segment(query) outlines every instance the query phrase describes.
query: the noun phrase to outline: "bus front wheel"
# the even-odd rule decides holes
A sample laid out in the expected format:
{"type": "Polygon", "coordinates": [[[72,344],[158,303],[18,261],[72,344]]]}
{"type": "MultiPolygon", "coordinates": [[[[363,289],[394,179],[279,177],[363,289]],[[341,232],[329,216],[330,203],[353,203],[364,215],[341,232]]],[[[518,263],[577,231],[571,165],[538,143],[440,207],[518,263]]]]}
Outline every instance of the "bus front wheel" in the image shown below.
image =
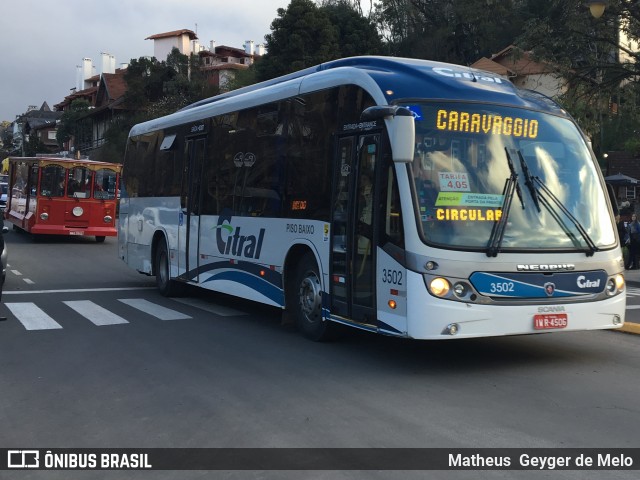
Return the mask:
{"type": "Polygon", "coordinates": [[[97,243],[103,243],[105,241],[106,237],[107,236],[96,236],[95,238],[97,243]]]}
{"type": "Polygon", "coordinates": [[[181,285],[177,284],[177,281],[171,280],[170,271],[168,249],[166,244],[164,241],[160,241],[155,256],[155,270],[156,284],[158,289],[162,295],[168,297],[177,296],[181,293],[180,290],[181,285]]]}
{"type": "Polygon", "coordinates": [[[322,294],[320,277],[318,267],[314,257],[310,254],[306,254],[301,260],[298,267],[293,288],[292,303],[297,326],[301,333],[306,337],[314,341],[321,341],[328,340],[331,336],[331,327],[330,322],[324,321],[322,317],[322,294]]]}

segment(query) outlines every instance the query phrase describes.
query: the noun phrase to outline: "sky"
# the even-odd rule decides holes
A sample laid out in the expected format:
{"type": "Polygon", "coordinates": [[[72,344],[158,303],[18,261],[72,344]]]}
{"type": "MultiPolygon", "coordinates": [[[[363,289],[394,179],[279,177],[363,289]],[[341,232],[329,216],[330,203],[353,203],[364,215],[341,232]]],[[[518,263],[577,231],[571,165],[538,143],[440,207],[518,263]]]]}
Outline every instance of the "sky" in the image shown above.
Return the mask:
{"type": "Polygon", "coordinates": [[[114,55],[117,67],[133,58],[153,55],[153,41],[144,39],[152,35],[182,29],[190,29],[197,33],[200,44],[207,47],[212,39],[219,45],[241,48],[247,40],[253,40],[256,45],[264,43],[264,36],[270,32],[271,22],[278,16],[277,9],[287,7],[290,0],[116,0],[109,1],[82,0],[17,0],[3,3],[0,18],[0,120],[12,121],[32,104],[39,108],[46,101],[51,108],[62,101],[76,85],[77,65],[81,64],[83,58],[91,58],[98,74],[101,69],[101,52],[114,55]]]}

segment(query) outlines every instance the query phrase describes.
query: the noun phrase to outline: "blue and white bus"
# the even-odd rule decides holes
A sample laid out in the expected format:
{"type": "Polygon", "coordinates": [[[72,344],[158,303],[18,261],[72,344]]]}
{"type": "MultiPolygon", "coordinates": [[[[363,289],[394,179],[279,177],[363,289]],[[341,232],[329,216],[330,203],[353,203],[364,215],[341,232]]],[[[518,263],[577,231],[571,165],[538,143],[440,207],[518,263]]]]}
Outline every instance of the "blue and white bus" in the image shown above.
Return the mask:
{"type": "Polygon", "coordinates": [[[175,113],[134,126],[130,132],[124,164],[119,223],[119,257],[134,269],[156,277],[159,292],[170,297],[189,284],[278,307],[312,340],[326,339],[339,323],[383,334],[419,339],[444,339],[614,328],[623,325],[626,306],[623,258],[603,178],[585,137],[567,112],[546,97],[519,89],[505,79],[483,71],[422,60],[379,57],[356,57],[338,60],[198,102],[175,113]]]}

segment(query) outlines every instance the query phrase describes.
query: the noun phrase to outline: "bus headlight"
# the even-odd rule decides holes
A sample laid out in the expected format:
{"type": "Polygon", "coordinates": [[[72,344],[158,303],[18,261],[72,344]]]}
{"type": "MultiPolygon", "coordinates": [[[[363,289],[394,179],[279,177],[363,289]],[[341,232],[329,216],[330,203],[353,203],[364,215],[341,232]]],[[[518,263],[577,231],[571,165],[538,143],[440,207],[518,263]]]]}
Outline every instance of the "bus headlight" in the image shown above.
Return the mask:
{"type": "Polygon", "coordinates": [[[613,277],[609,278],[606,285],[606,293],[611,296],[615,295],[623,290],[625,285],[624,277],[620,274],[613,277]]]}
{"type": "Polygon", "coordinates": [[[429,285],[429,289],[432,294],[438,297],[445,297],[449,292],[451,288],[450,283],[445,279],[441,277],[436,277],[430,281],[429,285]]]}
{"type": "Polygon", "coordinates": [[[110,215],[106,215],[103,220],[104,220],[105,223],[111,223],[113,219],[110,215]]]}
{"type": "Polygon", "coordinates": [[[42,212],[40,215],[41,220],[45,221],[48,220],[48,213],[46,212],[42,212]]]}
{"type": "Polygon", "coordinates": [[[82,207],[77,206],[73,208],[72,213],[73,215],[77,217],[82,216],[84,212],[82,207]]]}
{"type": "Polygon", "coordinates": [[[462,298],[466,295],[467,291],[466,287],[463,283],[459,282],[454,285],[453,290],[456,296],[460,298],[462,298]]]}

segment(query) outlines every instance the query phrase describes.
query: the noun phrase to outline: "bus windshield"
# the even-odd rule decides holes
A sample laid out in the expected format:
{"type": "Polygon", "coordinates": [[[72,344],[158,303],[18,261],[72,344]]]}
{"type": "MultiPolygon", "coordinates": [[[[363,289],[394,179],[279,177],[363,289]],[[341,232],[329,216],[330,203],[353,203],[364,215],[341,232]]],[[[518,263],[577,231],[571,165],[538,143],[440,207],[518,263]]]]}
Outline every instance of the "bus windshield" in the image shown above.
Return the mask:
{"type": "Polygon", "coordinates": [[[491,243],[499,244],[500,251],[535,249],[592,251],[615,245],[615,235],[605,195],[588,148],[576,126],[568,119],[533,111],[493,105],[425,102],[406,104],[416,117],[416,146],[414,160],[411,164],[420,232],[424,243],[464,249],[491,250],[491,243]]]}

